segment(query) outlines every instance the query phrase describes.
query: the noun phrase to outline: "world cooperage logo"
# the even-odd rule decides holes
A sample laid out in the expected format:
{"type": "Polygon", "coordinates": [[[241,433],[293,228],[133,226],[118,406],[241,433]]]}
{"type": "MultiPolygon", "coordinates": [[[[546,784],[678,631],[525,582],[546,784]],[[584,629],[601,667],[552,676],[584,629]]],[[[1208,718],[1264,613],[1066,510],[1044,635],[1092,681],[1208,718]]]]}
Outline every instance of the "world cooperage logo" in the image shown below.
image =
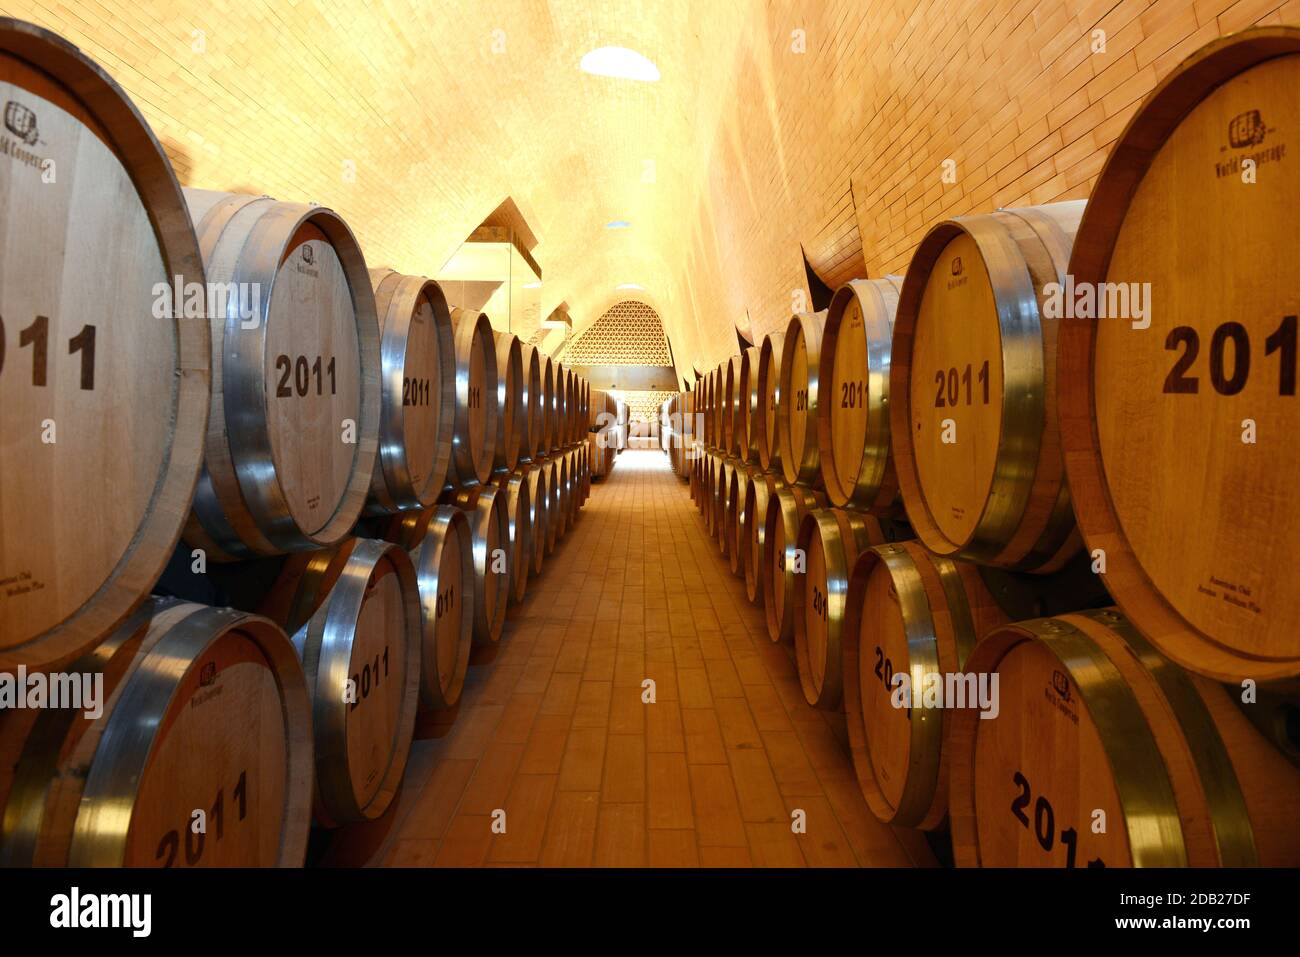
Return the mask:
{"type": "Polygon", "coordinates": [[[1265,126],[1259,110],[1249,110],[1234,117],[1229,123],[1228,130],[1229,144],[1233,149],[1245,148],[1263,143],[1268,132],[1265,126]]]}
{"type": "Polygon", "coordinates": [[[4,114],[4,121],[6,129],[15,136],[30,146],[36,145],[39,141],[39,131],[36,115],[31,109],[20,103],[11,100],[7,102],[4,114]]]}

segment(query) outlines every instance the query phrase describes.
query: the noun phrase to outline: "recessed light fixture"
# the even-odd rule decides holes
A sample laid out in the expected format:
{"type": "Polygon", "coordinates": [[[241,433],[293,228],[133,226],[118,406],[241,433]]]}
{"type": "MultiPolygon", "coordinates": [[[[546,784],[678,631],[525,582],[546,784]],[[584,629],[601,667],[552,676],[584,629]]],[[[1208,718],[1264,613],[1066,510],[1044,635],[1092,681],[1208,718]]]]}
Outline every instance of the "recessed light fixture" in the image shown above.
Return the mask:
{"type": "Polygon", "coordinates": [[[605,228],[610,229],[627,229],[631,227],[631,222],[624,220],[615,220],[606,224],[605,228]]]}
{"type": "Polygon", "coordinates": [[[643,291],[645,287],[635,283],[623,283],[616,286],[616,290],[623,291],[643,291]]]}
{"type": "Polygon", "coordinates": [[[523,289],[536,289],[541,288],[542,284],[540,281],[531,282],[525,283],[522,286],[523,289]]]}
{"type": "Polygon", "coordinates": [[[580,62],[580,67],[583,72],[600,76],[646,82],[657,82],[660,78],[660,72],[654,63],[643,55],[629,48],[612,46],[594,49],[583,56],[580,62]]]}

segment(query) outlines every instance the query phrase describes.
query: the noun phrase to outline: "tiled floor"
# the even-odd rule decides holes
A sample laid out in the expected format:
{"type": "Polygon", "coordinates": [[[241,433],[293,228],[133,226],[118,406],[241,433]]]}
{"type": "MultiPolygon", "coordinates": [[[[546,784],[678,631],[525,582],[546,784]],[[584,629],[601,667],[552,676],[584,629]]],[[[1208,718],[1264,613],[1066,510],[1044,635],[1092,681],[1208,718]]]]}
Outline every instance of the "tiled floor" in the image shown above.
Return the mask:
{"type": "Polygon", "coordinates": [[[876,822],[860,797],[844,739],[843,720],[812,709],[802,700],[791,654],[768,641],[761,609],[747,603],[742,582],[730,574],[682,483],[670,471],[662,453],[629,451],[619,457],[612,475],[594,487],[587,505],[509,621],[494,661],[472,667],[455,723],[426,729],[413,748],[403,789],[383,820],[335,835],[322,863],[409,866],[541,865],[546,866],[884,866],[934,863],[923,839],[876,822]],[[654,681],[655,703],[642,703],[645,679],[654,681]],[[794,833],[792,814],[802,810],[807,832],[794,833]],[[504,813],[505,833],[494,833],[493,824],[504,813]]]}

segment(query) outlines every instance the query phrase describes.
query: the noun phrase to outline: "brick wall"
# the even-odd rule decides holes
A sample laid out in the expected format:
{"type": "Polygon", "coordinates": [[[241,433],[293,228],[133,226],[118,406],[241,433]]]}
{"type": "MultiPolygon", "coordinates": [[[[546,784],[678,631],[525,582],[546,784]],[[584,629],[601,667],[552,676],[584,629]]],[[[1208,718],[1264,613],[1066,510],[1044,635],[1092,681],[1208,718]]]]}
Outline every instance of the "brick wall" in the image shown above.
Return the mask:
{"type": "Polygon", "coordinates": [[[792,309],[792,291],[806,290],[800,247],[823,280],[834,286],[851,277],[905,272],[911,252],[930,226],[942,218],[1025,204],[1087,197],[1111,145],[1142,99],[1180,60],[1214,37],[1257,23],[1300,23],[1300,2],[1272,0],[959,0],[880,3],[844,0],[815,3],[774,0],[766,8],[755,41],[742,49],[694,225],[692,270],[681,283],[703,324],[713,321],[719,335],[700,337],[702,367],[736,351],[724,338],[720,320],[749,312],[757,337],[784,326],[792,309]],[[955,161],[956,183],[942,182],[943,162],[955,161]],[[1105,31],[1105,52],[1093,52],[1094,30],[1105,31]],[[797,54],[794,30],[805,30],[806,52],[797,54]]]}

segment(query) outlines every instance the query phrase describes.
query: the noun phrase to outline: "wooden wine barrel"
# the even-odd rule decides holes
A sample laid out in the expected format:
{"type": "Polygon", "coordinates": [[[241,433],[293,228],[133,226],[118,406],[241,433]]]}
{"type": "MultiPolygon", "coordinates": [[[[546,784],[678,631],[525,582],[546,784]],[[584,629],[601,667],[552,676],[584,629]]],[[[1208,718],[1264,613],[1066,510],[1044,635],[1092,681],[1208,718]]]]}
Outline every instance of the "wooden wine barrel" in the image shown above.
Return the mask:
{"type": "Polygon", "coordinates": [[[404,549],[389,542],[352,538],[333,548],[291,556],[265,603],[265,612],[286,628],[303,663],[312,703],[316,782],[315,815],[317,823],[330,828],[377,818],[387,809],[403,777],[412,739],[420,689],[420,660],[423,624],[420,592],[411,560],[404,549]]]}
{"type": "Polygon", "coordinates": [[[210,391],[211,346],[206,320],[183,318],[184,289],[206,282],[201,257],[179,186],[164,152],[140,113],[107,73],[58,36],[27,23],[0,17],[0,61],[9,126],[0,176],[4,238],[0,243],[0,364],[9,357],[0,385],[0,430],[4,448],[0,487],[0,670],[53,666],[79,656],[120,622],[158,578],[176,544],[201,465],[210,391]],[[61,174],[45,183],[42,163],[61,174]],[[97,490],[111,490],[111,508],[97,490]],[[159,283],[171,291],[156,298],[159,283]]]}
{"type": "Polygon", "coordinates": [[[765,610],[769,636],[773,642],[790,641],[794,636],[794,592],[797,582],[795,569],[799,530],[804,517],[812,509],[826,507],[823,493],[800,486],[789,486],[769,494],[764,533],[765,569],[765,610]]]}
{"type": "Polygon", "coordinates": [[[974,565],[934,555],[916,541],[877,546],[862,552],[851,573],[842,634],[845,712],[856,775],[868,806],[880,820],[894,825],[933,830],[946,820],[952,719],[944,709],[932,708],[916,713],[909,706],[893,707],[894,675],[961,674],[979,636],[1007,621],[974,565]]]}
{"type": "Polygon", "coordinates": [[[689,460],[688,468],[689,472],[689,480],[688,487],[691,498],[698,508],[700,500],[700,484],[701,470],[703,459],[703,455],[697,455],[689,460]]]}
{"type": "Polygon", "coordinates": [[[5,866],[131,867],[136,866],[302,866],[311,819],[312,781],[311,705],[306,680],[292,643],[275,623],[255,615],[156,598],[149,600],[101,643],[74,664],[71,673],[102,678],[102,714],[92,721],[77,707],[9,711],[0,723],[0,753],[19,754],[4,810],[0,862],[5,866]],[[197,834],[190,828],[195,808],[207,811],[209,831],[197,834]]]}
{"type": "Polygon", "coordinates": [[[584,442],[579,445],[582,464],[583,494],[583,504],[589,499],[591,494],[592,475],[591,462],[591,453],[590,446],[584,442]]]}
{"type": "Polygon", "coordinates": [[[759,365],[761,357],[761,348],[751,347],[742,352],[741,367],[738,385],[737,408],[735,431],[735,443],[736,453],[744,462],[758,464],[758,435],[756,426],[758,395],[759,365]]]}
{"type": "Polygon", "coordinates": [[[548,538],[553,543],[549,527],[550,501],[549,472],[539,461],[532,464],[527,471],[529,502],[531,511],[529,522],[533,547],[531,559],[532,571],[534,575],[541,573],[548,549],[548,538]]]}
{"type": "Polygon", "coordinates": [[[568,399],[568,371],[561,362],[555,364],[555,382],[553,398],[553,412],[554,428],[552,439],[551,450],[557,452],[567,443],[568,399]]]}
{"type": "Polygon", "coordinates": [[[554,440],[556,424],[554,419],[555,403],[554,393],[555,385],[555,368],[553,358],[545,353],[539,353],[539,362],[541,373],[542,403],[542,422],[541,445],[538,455],[545,455],[551,450],[554,440]]]}
{"type": "Polygon", "coordinates": [[[827,312],[801,313],[792,317],[786,329],[781,359],[777,413],[779,420],[777,439],[780,447],[781,468],[787,482],[815,486],[820,480],[817,421],[821,398],[819,384],[822,338],[827,312]]]}
{"type": "Polygon", "coordinates": [[[718,450],[725,455],[729,454],[730,429],[728,422],[731,410],[728,404],[727,383],[729,360],[725,360],[717,366],[715,373],[715,397],[714,420],[715,443],[718,450]]]}
{"type": "Polygon", "coordinates": [[[1300,596],[1293,571],[1300,560],[1300,511],[1291,504],[1300,467],[1300,400],[1296,399],[1297,350],[1296,257],[1277,262],[1267,251],[1296,248],[1300,187],[1284,152],[1287,123],[1298,112],[1294,92],[1300,73],[1300,31],[1293,26],[1251,29],[1211,43],[1175,69],[1146,100],[1117,141],[1082,219],[1070,266],[1076,289],[1146,282],[1147,329],[1127,317],[1099,319],[1073,309],[1061,323],[1059,397],[1066,466],[1078,521],[1089,548],[1106,553],[1105,583],[1126,616],[1167,655],[1189,669],[1226,680],[1267,680],[1300,674],[1300,596]]]}
{"type": "Polygon", "coordinates": [[[612,429],[589,434],[588,441],[592,459],[592,477],[604,477],[612,470],[615,451],[613,444],[615,440],[614,434],[616,430],[612,429]]]}
{"type": "Polygon", "coordinates": [[[567,486],[568,480],[567,471],[561,458],[558,454],[552,456],[550,462],[551,469],[549,477],[552,497],[551,522],[557,544],[562,539],[567,527],[568,506],[567,499],[567,486]]]}
{"type": "Polygon", "coordinates": [[[799,526],[797,546],[806,556],[805,572],[801,575],[796,572],[791,597],[797,669],[804,696],[809,704],[827,710],[840,710],[845,679],[842,653],[849,595],[849,580],[859,556],[870,547],[883,544],[885,540],[877,518],[854,510],[821,508],[811,510],[803,516],[799,526]]]}
{"type": "Polygon", "coordinates": [[[433,503],[440,493],[450,464],[455,410],[455,360],[450,314],[440,285],[423,277],[404,276],[388,269],[370,269],[380,326],[381,392],[380,441],[365,512],[381,516],[407,509],[420,509],[433,503]]]}
{"type": "Polygon", "coordinates": [[[580,407],[580,380],[576,374],[570,373],[569,384],[569,398],[567,427],[566,431],[567,437],[567,443],[571,444],[577,440],[579,433],[580,407]]]}
{"type": "Polygon", "coordinates": [[[516,603],[521,602],[525,596],[528,577],[533,558],[531,511],[528,480],[524,473],[517,471],[513,473],[500,473],[494,477],[494,482],[505,497],[505,508],[509,537],[511,578],[510,583],[510,598],[516,603]]]}
{"type": "Polygon", "coordinates": [[[712,495],[712,479],[715,452],[709,451],[702,457],[701,468],[701,480],[700,497],[697,505],[704,521],[705,531],[709,530],[710,522],[712,495]]]}
{"type": "Polygon", "coordinates": [[[498,398],[499,382],[495,335],[488,317],[479,311],[454,308],[451,313],[456,361],[456,392],[451,480],[460,485],[485,483],[489,480],[495,459],[500,413],[498,398]]]}
{"type": "Polygon", "coordinates": [[[728,556],[734,544],[734,525],[729,524],[729,518],[732,514],[731,494],[733,486],[733,474],[738,461],[730,456],[720,456],[714,491],[713,533],[717,540],[720,552],[724,558],[728,556]]]}
{"type": "Polygon", "coordinates": [[[701,456],[698,468],[698,484],[696,504],[707,530],[708,526],[708,504],[711,500],[711,493],[710,484],[713,452],[707,451],[701,456]]]}
{"type": "Polygon", "coordinates": [[[819,382],[824,391],[817,409],[817,438],[822,479],[830,503],[885,514],[894,510],[899,491],[892,458],[889,424],[889,386],[891,338],[901,279],[892,276],[877,280],[853,280],[836,291],[828,310],[820,355],[819,382]]]}
{"type": "Polygon", "coordinates": [[[497,422],[493,470],[512,472],[518,463],[520,453],[526,441],[527,415],[524,376],[519,338],[511,334],[494,331],[497,384],[496,388],[497,422]]]}
{"type": "Polygon", "coordinates": [[[572,511],[572,487],[568,457],[558,452],[554,459],[555,467],[554,475],[556,490],[555,498],[557,506],[557,538],[562,539],[570,526],[572,511]]]}
{"type": "Polygon", "coordinates": [[[699,504],[701,514],[704,521],[705,531],[713,535],[714,498],[715,476],[718,463],[717,452],[710,451],[705,454],[702,472],[702,481],[701,500],[699,504]]]}
{"type": "Polygon", "coordinates": [[[381,405],[379,337],[374,295],[361,250],[345,222],[327,208],[244,195],[189,189],[183,191],[196,228],[209,283],[224,284],[231,290],[224,307],[211,312],[213,379],[205,459],[185,533],[186,542],[217,559],[242,558],[333,546],[351,530],[368,496],[377,453],[381,405]]]}
{"type": "Polygon", "coordinates": [[[741,354],[729,358],[724,368],[723,403],[723,442],[726,452],[733,456],[739,456],[743,440],[738,429],[743,428],[741,382],[744,359],[741,354]]]}
{"type": "Polygon", "coordinates": [[[910,521],[921,541],[935,553],[1028,571],[1047,572],[1059,569],[1080,547],[1064,471],[1056,406],[1056,343],[1058,320],[1041,306],[1050,284],[1063,282],[1071,246],[1085,203],[1076,201],[953,219],[930,229],[911,261],[898,304],[891,360],[891,433],[898,479],[910,521]]]}
{"type": "Polygon", "coordinates": [[[714,412],[714,379],[712,369],[702,376],[700,385],[702,396],[702,402],[701,409],[703,417],[703,427],[702,431],[706,449],[710,450],[714,448],[713,424],[714,412]]]}
{"type": "Polygon", "coordinates": [[[472,546],[474,585],[474,612],[473,639],[476,644],[492,644],[499,640],[503,629],[512,581],[511,577],[509,528],[504,494],[496,486],[485,485],[459,490],[453,497],[454,503],[465,512],[470,526],[472,546]]]}
{"type": "Polygon", "coordinates": [[[583,499],[582,459],[578,446],[572,446],[569,453],[571,464],[571,484],[573,489],[572,502],[572,523],[576,523],[581,514],[583,499]]]}
{"type": "Polygon", "coordinates": [[[998,718],[981,721],[978,708],[953,710],[950,815],[955,860],[960,866],[1296,866],[1300,861],[1300,771],[1254,728],[1231,696],[1242,691],[1186,672],[1163,657],[1115,610],[1102,610],[1018,623],[995,629],[980,641],[966,664],[970,673],[998,675],[998,718]]]}
{"type": "Polygon", "coordinates": [[[746,566],[750,549],[750,539],[745,513],[746,498],[751,477],[758,472],[757,468],[737,459],[732,473],[728,504],[728,518],[730,542],[727,558],[732,573],[743,580],[746,576],[746,566]]]}
{"type": "Polygon", "coordinates": [[[456,705],[462,692],[470,657],[473,621],[473,564],[471,531],[464,513],[454,506],[443,504],[416,511],[407,511],[393,518],[385,537],[408,552],[413,564],[420,597],[422,625],[419,708],[423,711],[445,710],[456,705]]]}
{"type": "Polygon", "coordinates": [[[521,427],[520,462],[529,462],[542,452],[541,446],[544,429],[544,415],[542,385],[542,373],[538,349],[521,341],[522,394],[523,418],[521,427]]]}
{"type": "Polygon", "coordinates": [[[763,470],[783,475],[781,460],[780,372],[782,365],[785,334],[781,332],[768,334],[761,345],[758,371],[756,405],[754,411],[754,420],[758,461],[763,470]]]}
{"type": "Polygon", "coordinates": [[[543,475],[546,494],[545,509],[547,514],[544,538],[544,549],[545,555],[551,555],[554,551],[558,536],[558,493],[557,482],[558,478],[555,467],[554,461],[550,456],[539,461],[538,466],[543,475]]]}
{"type": "Polygon", "coordinates": [[[766,550],[766,521],[770,498],[775,491],[785,486],[778,477],[757,467],[752,467],[747,479],[742,508],[742,523],[745,530],[745,556],[743,560],[743,567],[747,596],[753,604],[762,604],[765,599],[765,583],[771,579],[768,573],[769,561],[766,550]]]}
{"type": "Polygon", "coordinates": [[[671,468],[678,477],[684,480],[689,479],[689,468],[694,452],[695,437],[693,431],[694,397],[690,392],[677,394],[671,401],[670,418],[674,424],[668,449],[671,468]]]}

